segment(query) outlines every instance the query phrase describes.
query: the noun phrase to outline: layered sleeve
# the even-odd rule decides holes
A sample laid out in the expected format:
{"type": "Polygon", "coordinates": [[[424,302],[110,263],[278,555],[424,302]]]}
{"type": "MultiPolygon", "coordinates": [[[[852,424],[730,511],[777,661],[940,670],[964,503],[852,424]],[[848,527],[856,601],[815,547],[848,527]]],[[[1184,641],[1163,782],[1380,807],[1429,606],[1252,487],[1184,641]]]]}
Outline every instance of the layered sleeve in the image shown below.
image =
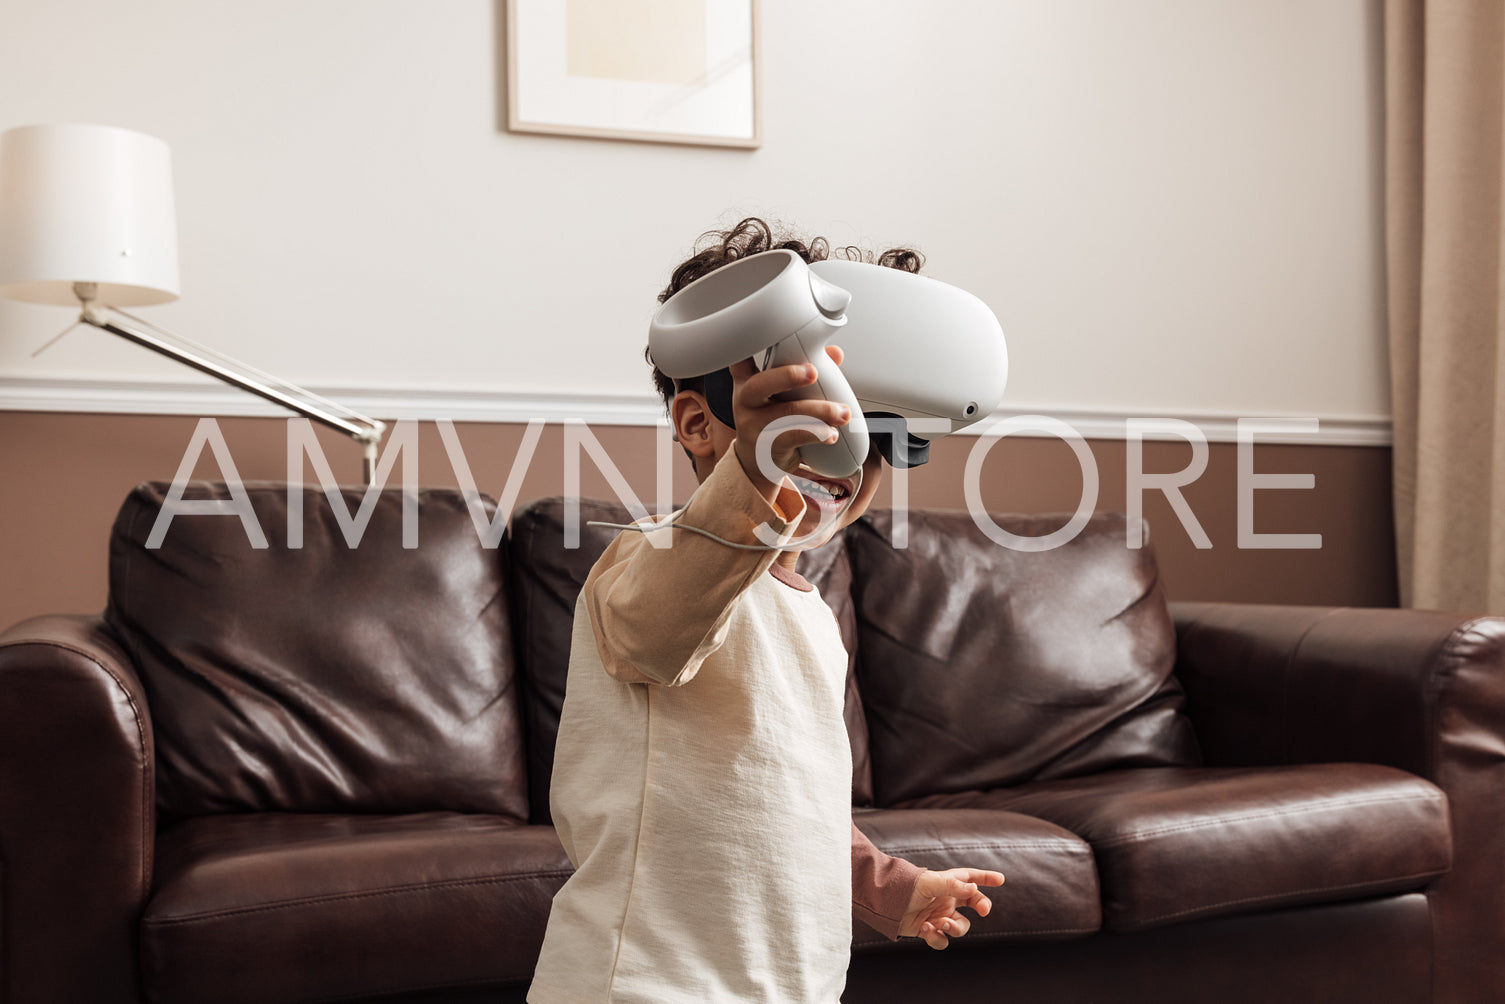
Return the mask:
{"type": "Polygon", "coordinates": [[[852,895],[854,916],[890,940],[898,940],[899,926],[911,900],[916,880],[926,869],[901,858],[890,856],[878,849],[853,822],[852,827],[852,895]]]}
{"type": "MultiPolygon", "coordinates": [[[[603,665],[612,677],[623,682],[678,686],[691,680],[705,659],[723,643],[734,601],[770,567],[779,552],[771,549],[749,550],[731,547],[690,530],[662,528],[645,532],[623,531],[606,549],[584,582],[582,594],[603,665]]],[[[682,527],[698,527],[731,542],[760,545],[755,529],[765,522],[776,535],[789,535],[804,514],[804,500],[785,479],[780,485],[772,503],[755,488],[732,449],[728,449],[689,501],[672,519],[682,527]]]]}

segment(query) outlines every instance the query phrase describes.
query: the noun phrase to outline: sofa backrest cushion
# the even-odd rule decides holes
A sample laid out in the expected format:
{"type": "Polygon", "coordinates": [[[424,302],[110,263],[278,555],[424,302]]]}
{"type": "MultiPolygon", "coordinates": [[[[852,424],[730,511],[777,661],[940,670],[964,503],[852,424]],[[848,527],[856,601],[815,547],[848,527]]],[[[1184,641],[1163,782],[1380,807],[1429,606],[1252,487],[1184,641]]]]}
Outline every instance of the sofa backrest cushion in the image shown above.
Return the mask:
{"type": "MultiPolygon", "coordinates": [[[[392,488],[376,493],[367,523],[352,548],[322,488],[294,485],[303,509],[301,548],[289,547],[288,487],[280,482],[244,482],[243,497],[267,546],[254,547],[248,526],[239,516],[174,510],[157,547],[150,539],[171,485],[163,481],[139,484],[122,505],[112,530],[107,618],[129,648],[145,686],[157,744],[156,778],[159,806],[168,817],[235,811],[361,812],[470,811],[525,817],[527,804],[506,597],[497,550],[484,547],[461,494],[452,488],[416,491],[416,548],[403,547],[403,491],[392,488]]],[[[235,500],[224,482],[189,482],[183,500],[235,500]]],[[[358,514],[365,488],[339,489],[345,513],[358,514]]],[[[481,500],[488,520],[496,506],[481,500]]]]}
{"type": "MultiPolygon", "coordinates": [[[[578,547],[566,547],[567,513],[563,497],[536,500],[514,512],[507,540],[507,558],[523,697],[532,823],[550,823],[549,790],[560,713],[565,695],[571,634],[576,601],[590,568],[619,530],[586,525],[590,521],[624,523],[632,521],[627,509],[616,501],[580,499],[578,517],[569,517],[578,529],[578,547]]],[[[814,583],[837,616],[850,657],[855,645],[855,621],[849,593],[850,576],[844,549],[839,541],[803,555],[798,570],[814,583]]],[[[863,805],[871,801],[866,728],[849,662],[846,716],[854,763],[853,798],[863,805]]]]}
{"type": "MultiPolygon", "coordinates": [[[[880,807],[934,793],[996,788],[1027,780],[1073,776],[1117,767],[1197,764],[1201,758],[1173,669],[1175,637],[1151,547],[1128,548],[1125,516],[1096,514],[1070,543],[1039,552],[1012,550],[989,539],[966,512],[912,510],[907,513],[907,547],[895,547],[895,514],[875,510],[847,531],[859,639],[857,673],[867,714],[875,796],[880,807]]],[[[996,525],[1020,537],[1040,537],[1065,525],[1067,516],[992,516],[996,525]]]]}

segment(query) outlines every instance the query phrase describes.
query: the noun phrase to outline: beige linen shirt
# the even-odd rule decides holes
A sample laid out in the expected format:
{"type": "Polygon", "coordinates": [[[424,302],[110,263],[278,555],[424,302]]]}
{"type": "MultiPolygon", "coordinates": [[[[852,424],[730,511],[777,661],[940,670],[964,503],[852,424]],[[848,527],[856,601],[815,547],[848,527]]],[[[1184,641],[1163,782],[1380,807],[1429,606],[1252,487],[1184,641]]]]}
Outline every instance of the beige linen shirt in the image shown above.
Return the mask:
{"type": "MultiPolygon", "coordinates": [[[[529,1002],[580,1002],[836,1004],[844,985],[851,943],[853,832],[850,820],[851,757],[842,713],[847,659],[834,616],[816,590],[803,591],[767,573],[778,552],[735,550],[691,532],[664,530],[620,533],[593,568],[579,597],[551,788],[552,817],[575,871],[554,900],[529,1002]]],[[[803,500],[785,482],[772,506],[755,489],[730,450],[675,519],[739,542],[755,543],[754,527],[766,521],[777,534],[792,532],[803,512],[803,500]]]]}

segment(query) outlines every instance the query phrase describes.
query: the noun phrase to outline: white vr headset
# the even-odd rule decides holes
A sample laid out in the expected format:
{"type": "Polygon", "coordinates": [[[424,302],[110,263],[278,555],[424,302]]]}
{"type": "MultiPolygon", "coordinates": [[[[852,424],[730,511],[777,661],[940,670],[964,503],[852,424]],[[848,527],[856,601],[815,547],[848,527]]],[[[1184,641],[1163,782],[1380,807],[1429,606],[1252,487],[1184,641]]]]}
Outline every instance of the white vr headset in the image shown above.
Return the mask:
{"type": "Polygon", "coordinates": [[[845,260],[805,262],[794,252],[782,249],[755,254],[707,274],[680,290],[658,309],[650,325],[648,349],[656,367],[674,380],[705,376],[707,400],[715,417],[733,427],[729,365],[751,357],[759,368],[811,361],[817,369],[817,382],[796,392],[799,397],[819,397],[848,405],[853,416],[834,443],[802,446],[801,459],[816,473],[845,478],[859,468],[869,452],[869,432],[883,457],[894,467],[914,467],[927,461],[929,442],[985,418],[1001,401],[1007,377],[1007,348],[996,316],[979,298],[955,286],[895,268],[845,260]],[[841,345],[846,357],[838,369],[823,349],[831,340],[841,345]]]}

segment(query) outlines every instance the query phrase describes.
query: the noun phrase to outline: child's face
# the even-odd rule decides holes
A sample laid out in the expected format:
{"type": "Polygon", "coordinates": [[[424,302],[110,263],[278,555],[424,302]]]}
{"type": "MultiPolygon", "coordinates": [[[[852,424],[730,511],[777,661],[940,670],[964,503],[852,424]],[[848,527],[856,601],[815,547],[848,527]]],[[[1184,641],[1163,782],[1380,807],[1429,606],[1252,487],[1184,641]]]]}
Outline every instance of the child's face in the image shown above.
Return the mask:
{"type": "MultiPolygon", "coordinates": [[[[796,535],[802,537],[815,531],[826,512],[837,515],[828,532],[804,545],[801,549],[808,549],[823,544],[866,512],[882,480],[884,463],[875,446],[871,446],[861,469],[861,483],[857,486],[855,476],[843,479],[849,490],[856,484],[856,494],[848,506],[846,500],[834,501],[817,488],[813,489],[800,482],[803,470],[796,472],[791,476],[804,497],[805,513],[796,531],[796,535]]],[[[818,479],[829,483],[833,478],[818,479]]]]}
{"type": "MultiPolygon", "coordinates": [[[[883,478],[884,462],[875,445],[871,446],[863,464],[860,486],[855,475],[842,479],[834,479],[818,476],[802,468],[790,475],[805,501],[805,513],[794,535],[803,538],[817,529],[823,516],[828,513],[836,517],[826,533],[801,546],[802,550],[820,546],[858,518],[867,510],[883,478]],[[844,482],[848,493],[856,486],[856,494],[849,506],[845,499],[835,500],[810,482],[830,483],[837,481],[844,482]],[[809,478],[804,485],[799,482],[806,474],[809,478]]],[[[698,478],[702,479],[727,452],[733,449],[737,432],[712,415],[708,407],[696,406],[698,422],[703,423],[703,454],[696,457],[695,465],[698,478]]]]}
{"type": "MultiPolygon", "coordinates": [[[[698,480],[703,480],[726,453],[734,449],[737,436],[736,431],[715,417],[702,392],[682,389],[673,399],[670,410],[676,438],[691,458],[698,480]]],[[[803,545],[801,550],[819,546],[856,520],[867,510],[882,480],[885,463],[875,446],[871,446],[863,464],[860,486],[855,475],[842,480],[849,493],[854,486],[858,489],[848,505],[846,499],[834,500],[813,485],[795,483],[805,500],[805,513],[795,532],[796,537],[806,537],[818,528],[823,514],[830,513],[835,517],[827,532],[803,545]]],[[[833,481],[812,475],[811,481],[833,481]]],[[[791,551],[787,555],[791,562],[797,555],[791,551]]],[[[797,471],[792,477],[798,478],[802,472],[797,471]]]]}

